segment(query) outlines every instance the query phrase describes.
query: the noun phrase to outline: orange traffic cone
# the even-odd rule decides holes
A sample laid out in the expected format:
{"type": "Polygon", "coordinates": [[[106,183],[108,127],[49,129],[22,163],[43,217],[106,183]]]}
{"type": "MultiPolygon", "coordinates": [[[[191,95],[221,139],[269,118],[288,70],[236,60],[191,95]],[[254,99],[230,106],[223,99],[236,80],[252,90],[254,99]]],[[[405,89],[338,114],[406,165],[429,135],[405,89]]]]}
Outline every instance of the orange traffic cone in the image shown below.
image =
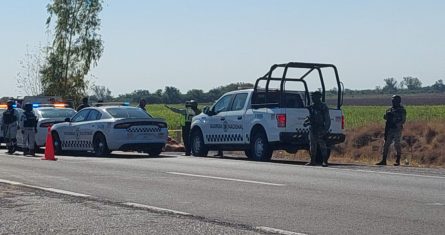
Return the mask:
{"type": "Polygon", "coordinates": [[[53,160],[53,161],[57,160],[55,157],[53,142],[53,139],[51,133],[51,126],[49,126],[46,138],[45,151],[45,156],[41,159],[44,160],[53,160]]]}

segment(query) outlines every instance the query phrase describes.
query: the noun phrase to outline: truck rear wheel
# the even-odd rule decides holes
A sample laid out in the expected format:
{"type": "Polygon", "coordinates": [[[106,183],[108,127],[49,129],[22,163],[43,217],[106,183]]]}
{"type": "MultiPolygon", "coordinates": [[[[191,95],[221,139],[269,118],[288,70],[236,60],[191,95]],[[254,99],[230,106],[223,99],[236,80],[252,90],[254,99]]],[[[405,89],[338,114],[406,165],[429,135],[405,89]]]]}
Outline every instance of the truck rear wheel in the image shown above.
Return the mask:
{"type": "Polygon", "coordinates": [[[251,143],[251,151],[250,155],[251,155],[250,159],[257,161],[270,161],[273,152],[270,146],[266,135],[263,131],[259,131],[259,132],[254,133],[251,143]]]}
{"type": "Polygon", "coordinates": [[[191,152],[193,156],[203,157],[207,156],[208,152],[209,151],[207,146],[205,144],[203,138],[203,136],[200,130],[195,130],[191,133],[190,138],[190,140],[191,152]]]}

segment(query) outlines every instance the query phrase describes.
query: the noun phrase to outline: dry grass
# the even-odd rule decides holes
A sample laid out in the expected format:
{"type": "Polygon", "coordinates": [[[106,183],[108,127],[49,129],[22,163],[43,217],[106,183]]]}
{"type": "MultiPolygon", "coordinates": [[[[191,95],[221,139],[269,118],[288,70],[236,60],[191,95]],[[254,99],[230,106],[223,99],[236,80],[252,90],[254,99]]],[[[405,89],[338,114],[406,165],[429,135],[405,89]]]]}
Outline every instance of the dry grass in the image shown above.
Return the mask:
{"type": "MultiPolygon", "coordinates": [[[[415,166],[426,167],[436,166],[441,167],[445,167],[445,123],[438,121],[429,123],[419,122],[410,122],[406,124],[403,132],[402,151],[402,164],[407,164],[415,166]]],[[[369,164],[373,164],[381,159],[382,146],[384,142],[383,138],[384,130],[384,126],[373,124],[361,128],[353,129],[348,131],[346,141],[335,148],[332,157],[332,161],[351,162],[364,162],[369,164]]],[[[388,159],[390,162],[395,160],[395,151],[392,146],[388,159]]]]}
{"type": "MultiPolygon", "coordinates": [[[[445,123],[438,121],[429,123],[419,122],[408,122],[405,126],[403,133],[402,150],[402,164],[420,167],[445,167],[445,123]]],[[[363,127],[348,130],[346,134],[347,137],[345,142],[334,147],[331,155],[330,162],[343,163],[353,163],[368,164],[372,165],[381,160],[381,155],[383,144],[384,126],[377,124],[370,124],[363,127]]],[[[310,156],[307,151],[300,151],[295,154],[289,154],[283,151],[277,151],[273,154],[275,159],[299,160],[308,161],[310,156]]],[[[389,164],[395,161],[395,150],[392,145],[388,159],[389,164]]]]}

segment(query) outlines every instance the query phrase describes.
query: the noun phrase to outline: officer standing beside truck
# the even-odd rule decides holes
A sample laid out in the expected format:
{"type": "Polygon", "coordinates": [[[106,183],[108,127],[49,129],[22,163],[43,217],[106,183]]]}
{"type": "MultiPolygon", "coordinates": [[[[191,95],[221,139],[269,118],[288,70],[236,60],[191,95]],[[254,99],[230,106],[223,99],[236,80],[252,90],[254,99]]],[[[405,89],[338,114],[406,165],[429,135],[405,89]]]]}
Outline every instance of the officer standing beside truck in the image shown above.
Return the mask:
{"type": "Polygon", "coordinates": [[[183,115],[184,119],[183,118],[182,129],[182,137],[185,149],[185,155],[190,157],[191,153],[190,138],[189,139],[192,119],[195,116],[201,113],[201,109],[198,109],[198,103],[194,100],[190,100],[185,103],[185,109],[179,109],[165,105],[165,107],[176,113],[183,115]]]}
{"type": "Polygon", "coordinates": [[[3,131],[3,134],[9,154],[13,154],[16,150],[17,146],[16,145],[17,140],[16,138],[18,127],[18,123],[19,115],[17,110],[15,110],[14,105],[13,107],[14,103],[11,99],[7,103],[7,108],[8,109],[3,112],[3,116],[2,118],[3,122],[1,126],[1,130],[3,131]]]}
{"type": "Polygon", "coordinates": [[[386,119],[384,138],[385,142],[383,147],[382,160],[375,165],[386,165],[387,163],[386,161],[390,145],[393,143],[396,150],[396,162],[394,163],[395,167],[400,165],[401,151],[401,146],[400,142],[402,134],[403,126],[406,120],[406,112],[405,108],[401,104],[401,97],[395,94],[392,98],[392,107],[387,110],[384,116],[385,121],[386,119]]]}
{"type": "Polygon", "coordinates": [[[330,119],[329,110],[326,104],[321,101],[322,95],[320,91],[316,91],[311,93],[312,100],[313,104],[309,106],[309,117],[305,121],[304,126],[310,126],[309,138],[310,144],[310,151],[311,161],[305,165],[317,165],[317,153],[321,154],[322,164],[323,168],[328,166],[328,152],[326,140],[327,135],[328,135],[331,123],[330,119]]]}
{"type": "Polygon", "coordinates": [[[35,156],[35,136],[37,132],[37,124],[38,120],[36,116],[33,111],[33,107],[31,103],[26,103],[24,107],[25,112],[23,114],[20,119],[20,128],[23,135],[23,155],[28,155],[35,156]]]}

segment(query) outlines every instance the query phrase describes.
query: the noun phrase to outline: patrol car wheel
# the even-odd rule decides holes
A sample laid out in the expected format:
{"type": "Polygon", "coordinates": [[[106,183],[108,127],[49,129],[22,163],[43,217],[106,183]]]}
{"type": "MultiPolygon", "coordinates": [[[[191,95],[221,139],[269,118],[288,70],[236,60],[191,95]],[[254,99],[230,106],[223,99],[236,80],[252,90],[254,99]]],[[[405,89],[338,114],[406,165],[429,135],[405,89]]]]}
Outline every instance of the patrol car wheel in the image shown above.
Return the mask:
{"type": "Polygon", "coordinates": [[[251,159],[257,161],[268,161],[271,159],[272,155],[272,151],[270,146],[268,142],[266,134],[262,131],[256,132],[253,136],[251,144],[251,159]]]}
{"type": "Polygon", "coordinates": [[[202,157],[207,156],[209,150],[208,149],[204,142],[203,137],[201,131],[197,130],[196,130],[191,133],[190,138],[191,152],[193,156],[197,156],[202,157]]]}
{"type": "Polygon", "coordinates": [[[96,134],[93,140],[93,142],[94,152],[96,156],[105,156],[109,154],[110,152],[107,145],[105,137],[103,134],[96,134]]]}
{"type": "Polygon", "coordinates": [[[57,132],[53,132],[52,134],[54,150],[56,155],[58,155],[62,154],[63,150],[62,151],[62,146],[59,136],[57,132]]]}

